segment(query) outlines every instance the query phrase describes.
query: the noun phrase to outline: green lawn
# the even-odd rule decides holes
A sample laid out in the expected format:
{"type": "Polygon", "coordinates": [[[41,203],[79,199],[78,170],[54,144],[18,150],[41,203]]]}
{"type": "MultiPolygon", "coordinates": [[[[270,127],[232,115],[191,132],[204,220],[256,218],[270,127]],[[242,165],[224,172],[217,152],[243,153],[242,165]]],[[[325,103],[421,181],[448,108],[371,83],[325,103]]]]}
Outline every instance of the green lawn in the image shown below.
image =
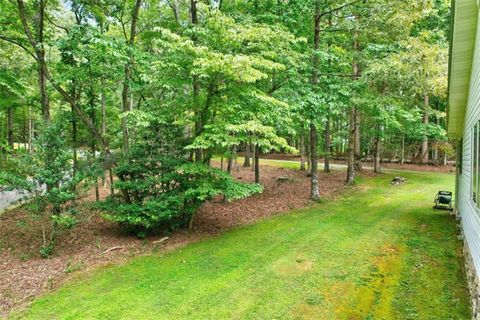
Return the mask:
{"type": "Polygon", "coordinates": [[[356,190],[334,202],[324,202],[313,208],[274,217],[251,226],[244,227],[165,255],[159,254],[136,258],[126,265],[107,267],[90,274],[80,274],[72,281],[54,293],[37,299],[26,312],[12,317],[24,319],[443,319],[470,319],[466,282],[462,267],[461,242],[457,240],[456,221],[445,211],[432,210],[432,198],[439,189],[453,189],[454,176],[445,174],[405,173],[409,183],[398,187],[389,186],[390,175],[362,180],[356,190]]]}
{"type": "MultiPolygon", "coordinates": [[[[282,160],[264,159],[260,159],[260,162],[259,162],[261,166],[282,167],[288,169],[299,170],[300,168],[300,163],[299,161],[289,160],[282,160]]],[[[237,157],[237,162],[240,167],[243,163],[244,159],[244,157],[237,157]]],[[[213,158],[213,160],[219,163],[220,163],[221,158],[217,156],[213,158]]],[[[224,159],[224,167],[226,168],[228,161],[227,159],[224,159]]],[[[319,168],[323,168],[323,164],[319,162],[319,168]]]]}

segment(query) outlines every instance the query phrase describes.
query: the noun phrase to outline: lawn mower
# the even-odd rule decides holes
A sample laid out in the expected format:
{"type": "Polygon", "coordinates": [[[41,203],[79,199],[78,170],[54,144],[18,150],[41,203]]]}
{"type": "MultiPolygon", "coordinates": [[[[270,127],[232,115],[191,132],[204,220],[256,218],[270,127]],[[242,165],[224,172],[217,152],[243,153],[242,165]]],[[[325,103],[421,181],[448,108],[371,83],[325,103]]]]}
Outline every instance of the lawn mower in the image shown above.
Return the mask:
{"type": "Polygon", "coordinates": [[[436,209],[453,210],[453,205],[452,207],[453,199],[452,192],[446,191],[439,191],[435,197],[434,202],[435,203],[434,208],[436,209]]]}

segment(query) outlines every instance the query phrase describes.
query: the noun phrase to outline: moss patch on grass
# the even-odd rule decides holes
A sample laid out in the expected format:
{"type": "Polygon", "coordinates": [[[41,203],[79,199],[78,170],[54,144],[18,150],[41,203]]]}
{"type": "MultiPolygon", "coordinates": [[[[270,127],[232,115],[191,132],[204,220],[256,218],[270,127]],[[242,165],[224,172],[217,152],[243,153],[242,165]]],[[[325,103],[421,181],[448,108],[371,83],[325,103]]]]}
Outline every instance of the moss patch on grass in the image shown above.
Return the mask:
{"type": "Polygon", "coordinates": [[[323,203],[309,209],[296,211],[228,232],[221,236],[190,245],[183,249],[164,255],[158,254],[134,259],[128,264],[103,268],[91,274],[80,276],[55,292],[37,299],[29,309],[12,317],[26,319],[306,319],[470,319],[469,302],[462,262],[461,244],[457,239],[456,221],[445,211],[432,210],[433,195],[440,189],[453,189],[454,176],[446,174],[404,173],[409,182],[397,187],[389,185],[390,175],[362,179],[357,187],[339,200],[323,203]]]}

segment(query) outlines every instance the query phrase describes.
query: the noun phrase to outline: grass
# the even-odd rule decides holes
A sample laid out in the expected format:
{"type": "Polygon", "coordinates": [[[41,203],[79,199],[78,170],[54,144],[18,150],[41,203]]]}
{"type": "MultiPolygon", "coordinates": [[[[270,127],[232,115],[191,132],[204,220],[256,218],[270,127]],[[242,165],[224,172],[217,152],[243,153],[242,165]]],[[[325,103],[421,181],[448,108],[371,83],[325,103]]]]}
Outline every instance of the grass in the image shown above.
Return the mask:
{"type": "Polygon", "coordinates": [[[156,254],[135,258],[125,265],[104,267],[90,274],[79,273],[67,284],[55,292],[35,300],[29,309],[11,317],[22,319],[470,319],[469,303],[464,272],[462,267],[461,242],[457,240],[456,221],[445,211],[432,210],[432,198],[439,189],[453,189],[454,176],[446,174],[405,173],[407,184],[395,187],[388,184],[392,176],[387,174],[362,180],[356,189],[337,201],[322,203],[312,208],[274,217],[251,226],[240,228],[167,254],[156,254]]]}
{"type": "MultiPolygon", "coordinates": [[[[262,159],[260,159],[260,162],[259,162],[261,166],[282,167],[288,169],[299,170],[300,168],[300,161],[286,160],[262,159]]],[[[237,157],[237,162],[240,167],[243,163],[244,159],[244,157],[237,157]]],[[[219,157],[214,157],[213,160],[219,163],[221,158],[219,157]]],[[[224,161],[224,166],[226,167],[228,162],[225,158],[224,161]]],[[[319,168],[323,168],[323,164],[319,162],[319,168]]]]}

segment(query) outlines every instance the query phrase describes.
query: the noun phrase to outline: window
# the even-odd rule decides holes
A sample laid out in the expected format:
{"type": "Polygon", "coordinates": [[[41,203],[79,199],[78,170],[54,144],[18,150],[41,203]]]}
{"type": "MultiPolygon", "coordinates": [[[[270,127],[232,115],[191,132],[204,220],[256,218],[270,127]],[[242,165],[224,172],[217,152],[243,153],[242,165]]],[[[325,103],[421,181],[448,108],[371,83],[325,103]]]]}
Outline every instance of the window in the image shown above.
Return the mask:
{"type": "Polygon", "coordinates": [[[472,150],[471,148],[472,156],[471,163],[472,167],[471,174],[472,174],[471,183],[471,200],[478,205],[478,194],[477,196],[478,190],[478,169],[480,153],[479,152],[479,147],[480,143],[479,136],[479,130],[480,122],[477,122],[474,126],[472,130],[472,150]]]}

